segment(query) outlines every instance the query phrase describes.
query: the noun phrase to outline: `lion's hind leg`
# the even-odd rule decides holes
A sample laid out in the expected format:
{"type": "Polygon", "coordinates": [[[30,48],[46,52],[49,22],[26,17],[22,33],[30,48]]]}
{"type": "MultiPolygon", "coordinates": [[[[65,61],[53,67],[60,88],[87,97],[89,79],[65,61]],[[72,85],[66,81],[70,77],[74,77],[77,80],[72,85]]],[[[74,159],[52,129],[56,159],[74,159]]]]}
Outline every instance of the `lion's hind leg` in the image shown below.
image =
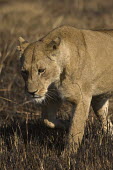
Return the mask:
{"type": "Polygon", "coordinates": [[[104,98],[106,97],[102,98],[101,96],[97,97],[99,96],[95,97],[93,97],[92,102],[92,106],[95,113],[99,118],[99,119],[102,123],[103,131],[104,129],[105,133],[110,133],[108,134],[113,135],[113,125],[108,115],[109,100],[109,98],[104,98]]]}

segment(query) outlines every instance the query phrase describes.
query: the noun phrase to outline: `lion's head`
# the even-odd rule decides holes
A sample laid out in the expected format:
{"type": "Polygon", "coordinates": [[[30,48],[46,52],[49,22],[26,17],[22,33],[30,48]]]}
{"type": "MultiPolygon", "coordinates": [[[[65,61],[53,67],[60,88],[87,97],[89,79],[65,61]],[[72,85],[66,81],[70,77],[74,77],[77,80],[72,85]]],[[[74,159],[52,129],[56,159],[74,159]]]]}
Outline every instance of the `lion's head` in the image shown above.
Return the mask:
{"type": "Polygon", "coordinates": [[[62,72],[62,65],[64,61],[62,59],[63,55],[62,54],[62,50],[60,50],[63,46],[63,44],[60,37],[54,37],[54,39],[48,38],[48,39],[44,37],[44,38],[38,41],[31,43],[29,43],[26,41],[21,37],[19,39],[20,44],[18,47],[19,52],[20,50],[21,57],[20,55],[21,67],[21,71],[23,78],[25,82],[25,86],[26,90],[32,97],[36,99],[37,102],[42,102],[48,95],[48,90],[51,85],[56,82],[60,81],[60,76],[62,72]]]}

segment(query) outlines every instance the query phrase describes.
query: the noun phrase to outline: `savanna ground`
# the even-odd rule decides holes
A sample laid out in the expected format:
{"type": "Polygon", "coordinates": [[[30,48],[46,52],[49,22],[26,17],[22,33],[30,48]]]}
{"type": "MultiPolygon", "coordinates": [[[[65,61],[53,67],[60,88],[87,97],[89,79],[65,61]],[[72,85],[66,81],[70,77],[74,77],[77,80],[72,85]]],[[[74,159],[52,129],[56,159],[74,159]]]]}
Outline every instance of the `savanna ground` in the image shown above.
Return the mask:
{"type": "MultiPolygon", "coordinates": [[[[68,169],[77,170],[113,170],[113,144],[111,139],[108,135],[103,133],[99,122],[91,109],[83,141],[77,155],[69,156],[67,151],[64,156],[60,156],[65,144],[65,139],[67,135],[66,131],[50,129],[44,126],[40,118],[40,108],[28,98],[26,96],[24,92],[24,83],[19,70],[19,64],[18,55],[16,51],[17,41],[18,37],[22,36],[27,40],[31,42],[37,40],[42,36],[46,34],[47,32],[60,25],[66,24],[74,26],[78,28],[84,28],[88,29],[93,28],[113,28],[113,0],[61,0],[63,1],[57,0],[30,0],[26,1],[22,0],[17,1],[11,0],[0,0],[0,169],[5,170],[9,169],[13,170],[48,170],[52,169],[57,170],[70,170],[68,169]]],[[[69,119],[69,114],[71,107],[69,103],[63,105],[57,116],[64,118],[65,119],[69,119]]],[[[109,112],[111,116],[113,110],[113,103],[111,99],[109,112]]]]}

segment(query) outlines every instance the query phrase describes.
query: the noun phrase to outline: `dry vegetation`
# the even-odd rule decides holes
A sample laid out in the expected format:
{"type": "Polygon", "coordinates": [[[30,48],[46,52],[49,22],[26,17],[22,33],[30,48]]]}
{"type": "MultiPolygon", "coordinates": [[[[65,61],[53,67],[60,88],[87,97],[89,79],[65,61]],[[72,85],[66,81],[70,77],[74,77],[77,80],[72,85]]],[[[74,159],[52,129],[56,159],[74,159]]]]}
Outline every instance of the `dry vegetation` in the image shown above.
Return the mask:
{"type": "MultiPolygon", "coordinates": [[[[29,102],[29,98],[27,98],[24,92],[24,84],[19,71],[19,63],[17,55],[15,51],[18,37],[22,36],[29,41],[33,41],[44,35],[52,29],[60,25],[66,24],[81,28],[113,28],[113,4],[112,0],[61,0],[47,0],[49,1],[39,0],[18,1],[10,0],[0,0],[0,118],[0,169],[5,170],[9,169],[13,170],[32,170],[51,170],[49,169],[60,170],[68,169],[77,170],[81,169],[84,170],[113,170],[113,146],[111,138],[106,134],[104,134],[98,121],[95,117],[92,110],[91,111],[88,122],[83,141],[77,155],[69,156],[67,151],[64,157],[60,156],[64,146],[64,142],[67,132],[50,129],[46,128],[42,123],[40,119],[40,108],[35,103],[29,102]],[[39,110],[36,112],[36,107],[39,110]]],[[[58,115],[64,119],[69,118],[70,105],[68,104],[62,107],[58,115]]],[[[113,103],[111,100],[110,111],[110,115],[113,111],[113,103]]]]}

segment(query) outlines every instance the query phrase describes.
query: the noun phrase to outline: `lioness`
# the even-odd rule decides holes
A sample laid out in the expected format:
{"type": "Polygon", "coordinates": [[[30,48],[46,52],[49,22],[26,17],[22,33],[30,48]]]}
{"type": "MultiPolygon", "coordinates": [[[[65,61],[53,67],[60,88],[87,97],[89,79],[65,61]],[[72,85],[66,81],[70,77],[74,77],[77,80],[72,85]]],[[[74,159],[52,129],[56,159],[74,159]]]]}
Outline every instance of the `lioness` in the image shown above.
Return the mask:
{"type": "MultiPolygon", "coordinates": [[[[65,124],[60,120],[56,119],[56,113],[58,109],[61,104],[61,100],[64,99],[68,100],[76,106],[75,111],[72,118],[69,133],[69,144],[75,144],[74,150],[76,151],[83,137],[86,121],[88,117],[90,105],[93,107],[95,113],[99,118],[102,122],[102,125],[105,132],[108,131],[111,133],[113,132],[113,126],[111,122],[108,118],[108,112],[109,98],[111,97],[113,90],[113,30],[105,31],[81,30],[73,27],[67,26],[62,26],[55,29],[45,36],[39,40],[33,43],[29,43],[22,38],[19,38],[20,44],[18,47],[21,55],[22,70],[21,68],[22,75],[25,81],[25,86],[28,93],[38,102],[42,103],[44,107],[43,106],[44,123],[48,126],[52,128],[65,128],[65,124]],[[53,98],[57,97],[59,99],[55,102],[53,98]]],[[[70,145],[71,147],[74,145],[70,145]]]]}

